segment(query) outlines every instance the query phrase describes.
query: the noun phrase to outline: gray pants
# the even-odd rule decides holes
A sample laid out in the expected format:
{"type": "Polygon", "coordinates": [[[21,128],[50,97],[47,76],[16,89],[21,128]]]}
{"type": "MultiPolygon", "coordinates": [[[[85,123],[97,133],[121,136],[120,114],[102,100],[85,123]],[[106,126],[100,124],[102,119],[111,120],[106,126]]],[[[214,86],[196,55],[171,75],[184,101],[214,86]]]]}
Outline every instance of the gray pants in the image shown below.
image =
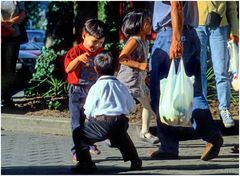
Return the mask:
{"type": "Polygon", "coordinates": [[[76,149],[76,152],[77,160],[81,162],[86,162],[87,159],[89,163],[89,158],[85,158],[91,154],[87,155],[86,156],[86,152],[90,152],[88,150],[88,145],[92,145],[96,142],[105,141],[103,140],[109,139],[111,143],[112,146],[118,148],[120,151],[123,157],[124,161],[135,160],[139,159],[137,151],[130,137],[127,132],[128,126],[129,128],[128,122],[128,118],[124,116],[126,115],[112,116],[107,116],[103,115],[95,118],[96,119],[91,119],[87,122],[86,122],[84,126],[81,126],[77,128],[73,131],[73,138],[76,149]]]}

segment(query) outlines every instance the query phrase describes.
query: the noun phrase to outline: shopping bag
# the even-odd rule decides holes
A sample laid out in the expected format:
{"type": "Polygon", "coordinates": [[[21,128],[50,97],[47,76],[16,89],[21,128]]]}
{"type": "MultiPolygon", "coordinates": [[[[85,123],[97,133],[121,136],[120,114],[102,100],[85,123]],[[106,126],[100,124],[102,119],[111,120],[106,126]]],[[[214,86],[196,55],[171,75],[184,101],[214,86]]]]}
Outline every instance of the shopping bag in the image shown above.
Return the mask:
{"type": "Polygon", "coordinates": [[[232,77],[231,84],[233,88],[235,91],[239,91],[240,84],[239,79],[239,53],[238,46],[232,41],[234,40],[230,40],[228,43],[228,45],[229,59],[230,64],[229,65],[229,72],[233,73],[232,74],[232,77]]]}
{"type": "Polygon", "coordinates": [[[172,62],[170,68],[169,73],[167,78],[160,81],[160,100],[159,107],[160,121],[165,124],[167,125],[174,126],[179,126],[188,127],[191,125],[190,121],[192,114],[193,92],[193,83],[190,77],[187,76],[185,72],[183,61],[183,59],[180,59],[180,61],[177,72],[176,74],[175,66],[174,62],[172,62]]]}

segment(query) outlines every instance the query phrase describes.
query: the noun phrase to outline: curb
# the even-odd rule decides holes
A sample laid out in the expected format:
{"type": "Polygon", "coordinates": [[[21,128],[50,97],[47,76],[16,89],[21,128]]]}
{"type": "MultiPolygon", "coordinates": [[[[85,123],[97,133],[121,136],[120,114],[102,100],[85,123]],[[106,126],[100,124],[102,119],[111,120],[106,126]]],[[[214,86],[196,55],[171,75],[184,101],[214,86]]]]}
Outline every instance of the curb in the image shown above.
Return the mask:
{"type": "MultiPolygon", "coordinates": [[[[48,116],[42,117],[44,116],[35,116],[23,115],[15,114],[1,113],[1,129],[3,130],[16,131],[29,132],[47,134],[60,135],[71,136],[70,118],[63,118],[48,116]]],[[[220,120],[215,120],[216,123],[223,135],[238,135],[239,133],[239,120],[235,120],[235,126],[230,128],[225,128],[220,120]]],[[[129,123],[128,133],[132,136],[136,137],[138,136],[135,135],[140,133],[141,125],[140,121],[135,123],[129,123]]],[[[189,128],[182,128],[180,127],[176,129],[177,133],[190,139],[191,138],[196,138],[194,135],[194,131],[191,127],[189,128]]],[[[154,130],[154,126],[152,129],[153,134],[155,133],[154,130]]],[[[151,128],[150,126],[150,130],[151,132],[151,128]]],[[[185,138],[182,140],[186,140],[185,138]]],[[[151,125],[155,126],[154,124],[151,125]]]]}
{"type": "Polygon", "coordinates": [[[70,120],[62,118],[58,118],[54,119],[51,117],[30,116],[22,115],[10,114],[6,114],[2,113],[1,116],[1,128],[4,130],[19,131],[32,132],[53,134],[62,135],[69,135],[71,134],[70,129],[70,120]]]}
{"type": "MultiPolygon", "coordinates": [[[[28,116],[24,115],[12,114],[1,113],[1,129],[4,130],[16,131],[31,132],[41,133],[45,134],[64,135],[71,136],[70,119],[66,118],[47,117],[37,116],[28,116]]],[[[134,132],[134,133],[140,131],[140,124],[138,123],[131,123],[130,122],[128,131],[129,133],[134,132]]]]}

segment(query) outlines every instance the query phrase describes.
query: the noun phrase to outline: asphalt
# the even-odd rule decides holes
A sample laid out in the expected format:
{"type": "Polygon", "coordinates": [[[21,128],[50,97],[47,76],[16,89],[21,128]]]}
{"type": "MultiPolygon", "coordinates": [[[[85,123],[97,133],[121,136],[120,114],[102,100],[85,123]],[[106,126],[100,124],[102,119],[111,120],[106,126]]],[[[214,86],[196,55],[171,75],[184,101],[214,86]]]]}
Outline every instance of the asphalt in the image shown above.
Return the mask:
{"type": "MultiPolygon", "coordinates": [[[[71,140],[70,123],[69,119],[63,118],[43,117],[19,115],[15,114],[7,114],[1,113],[1,174],[6,175],[73,175],[71,168],[74,164],[71,159],[70,150],[72,144],[71,140]]],[[[220,122],[216,121],[223,134],[224,138],[224,143],[222,148],[218,157],[210,161],[201,161],[200,157],[206,143],[200,139],[192,128],[182,128],[176,129],[180,139],[180,144],[179,151],[180,159],[176,160],[153,160],[149,157],[150,153],[158,148],[158,146],[154,146],[144,142],[138,138],[140,127],[139,123],[130,124],[128,132],[132,139],[136,147],[140,157],[143,161],[143,169],[140,171],[129,171],[130,162],[123,162],[119,150],[107,146],[105,142],[101,142],[97,144],[99,149],[101,150],[101,154],[92,158],[96,164],[98,171],[93,175],[239,175],[239,153],[232,153],[231,149],[234,145],[239,144],[239,127],[237,119],[235,128],[225,129],[220,122]]],[[[155,130],[154,124],[150,129],[154,134],[155,130]]]]}

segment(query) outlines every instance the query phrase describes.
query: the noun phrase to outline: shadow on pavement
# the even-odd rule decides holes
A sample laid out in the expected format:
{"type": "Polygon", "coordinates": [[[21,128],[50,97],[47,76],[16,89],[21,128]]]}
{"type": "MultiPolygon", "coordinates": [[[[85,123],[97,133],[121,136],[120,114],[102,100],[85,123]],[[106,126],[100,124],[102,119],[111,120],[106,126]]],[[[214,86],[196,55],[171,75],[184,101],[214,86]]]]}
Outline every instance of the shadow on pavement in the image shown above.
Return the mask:
{"type": "Polygon", "coordinates": [[[67,175],[72,174],[71,171],[71,166],[16,166],[12,167],[2,167],[1,170],[1,174],[4,175],[49,175],[47,174],[54,175],[67,175]]]}
{"type": "MultiPolygon", "coordinates": [[[[170,170],[209,170],[218,169],[222,169],[223,165],[215,164],[208,165],[204,164],[200,164],[198,165],[194,164],[190,165],[192,164],[188,164],[186,165],[172,165],[166,166],[168,165],[156,166],[148,166],[144,167],[144,170],[167,170],[165,169],[170,170]]],[[[225,168],[237,168],[240,166],[237,164],[230,164],[228,165],[224,165],[225,168]]]]}
{"type": "MultiPolygon", "coordinates": [[[[194,129],[190,127],[176,127],[171,129],[178,135],[179,141],[191,140],[196,139],[200,139],[200,136],[196,133],[194,129]]],[[[235,135],[239,135],[239,120],[234,120],[235,122],[235,126],[230,128],[225,128],[221,121],[222,120],[214,120],[216,124],[219,128],[223,136],[235,135]]],[[[152,127],[150,127],[150,131],[151,133],[156,135],[156,126],[152,127]]]]}
{"type": "MultiPolygon", "coordinates": [[[[126,174],[129,172],[129,168],[128,167],[108,166],[97,166],[97,170],[98,169],[96,172],[86,173],[75,173],[71,171],[71,167],[73,166],[16,166],[14,167],[2,167],[1,172],[2,175],[83,175],[81,174],[87,175],[91,174],[98,175],[105,175],[122,174],[126,174]]],[[[134,174],[138,175],[141,174],[136,172],[138,171],[134,171],[134,174]]]]}

